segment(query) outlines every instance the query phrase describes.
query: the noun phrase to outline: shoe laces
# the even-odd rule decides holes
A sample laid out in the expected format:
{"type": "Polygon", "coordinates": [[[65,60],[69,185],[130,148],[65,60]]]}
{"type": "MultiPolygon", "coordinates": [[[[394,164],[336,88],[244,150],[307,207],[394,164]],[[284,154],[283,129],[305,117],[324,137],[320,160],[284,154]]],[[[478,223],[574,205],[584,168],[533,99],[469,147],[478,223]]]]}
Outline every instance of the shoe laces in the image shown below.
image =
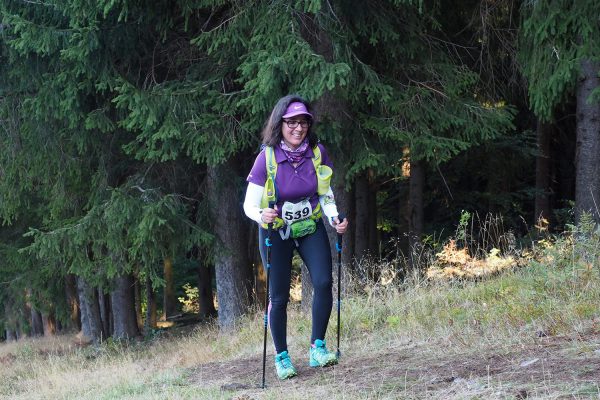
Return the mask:
{"type": "Polygon", "coordinates": [[[318,353],[318,354],[325,355],[329,353],[324,344],[323,346],[315,347],[314,346],[314,351],[318,353]]]}
{"type": "Polygon", "coordinates": [[[287,357],[280,360],[280,361],[283,367],[287,369],[292,368],[292,364],[290,359],[291,358],[287,357]]]}
{"type": "Polygon", "coordinates": [[[290,359],[289,355],[286,354],[286,355],[282,357],[278,357],[278,361],[282,367],[287,369],[292,367],[291,359],[290,359]]]}

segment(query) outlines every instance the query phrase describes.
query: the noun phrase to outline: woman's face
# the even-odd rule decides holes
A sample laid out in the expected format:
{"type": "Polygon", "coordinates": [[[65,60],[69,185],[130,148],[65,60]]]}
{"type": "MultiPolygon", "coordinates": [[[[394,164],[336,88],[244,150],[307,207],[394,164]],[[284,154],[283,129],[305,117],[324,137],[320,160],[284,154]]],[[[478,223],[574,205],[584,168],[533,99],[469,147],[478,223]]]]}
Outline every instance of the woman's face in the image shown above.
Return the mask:
{"type": "Polygon", "coordinates": [[[306,115],[299,115],[284,119],[282,125],[282,133],[283,139],[286,145],[293,149],[298,148],[302,143],[305,138],[306,138],[311,121],[306,115]]]}

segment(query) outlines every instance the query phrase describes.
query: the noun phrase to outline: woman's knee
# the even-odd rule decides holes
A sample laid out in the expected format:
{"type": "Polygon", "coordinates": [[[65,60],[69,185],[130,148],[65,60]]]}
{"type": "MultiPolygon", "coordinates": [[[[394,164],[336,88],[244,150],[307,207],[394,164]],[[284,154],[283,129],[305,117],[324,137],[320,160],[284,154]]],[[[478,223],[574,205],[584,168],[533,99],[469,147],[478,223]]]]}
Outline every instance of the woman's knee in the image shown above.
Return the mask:
{"type": "Polygon", "coordinates": [[[289,295],[287,296],[281,296],[275,297],[270,299],[271,307],[271,309],[284,309],[286,308],[289,301],[289,295]]]}
{"type": "Polygon", "coordinates": [[[333,284],[331,276],[327,277],[320,278],[314,279],[313,278],[313,282],[312,282],[315,292],[324,292],[331,291],[332,289],[332,284],[333,284]]]}

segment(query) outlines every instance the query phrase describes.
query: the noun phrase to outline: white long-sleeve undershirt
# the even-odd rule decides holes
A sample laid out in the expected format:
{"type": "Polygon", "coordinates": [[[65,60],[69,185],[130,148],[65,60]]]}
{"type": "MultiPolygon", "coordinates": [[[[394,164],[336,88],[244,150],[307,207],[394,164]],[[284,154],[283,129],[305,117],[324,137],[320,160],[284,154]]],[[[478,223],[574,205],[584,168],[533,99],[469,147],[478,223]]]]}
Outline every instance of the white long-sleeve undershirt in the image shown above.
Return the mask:
{"type": "MultiPolygon", "coordinates": [[[[264,187],[250,182],[249,181],[244,202],[243,207],[245,213],[249,218],[258,223],[262,224],[261,214],[262,210],[260,206],[264,187]]],[[[324,195],[318,197],[323,211],[327,218],[331,226],[333,226],[332,218],[337,217],[339,214],[335,202],[330,202],[334,197],[331,187],[329,187],[328,192],[324,195]],[[325,199],[330,199],[326,205],[325,203],[325,199]]]]}
{"type": "Polygon", "coordinates": [[[324,195],[319,196],[319,201],[321,205],[323,211],[327,218],[327,219],[331,226],[334,226],[332,218],[337,217],[339,214],[337,207],[335,203],[334,196],[332,189],[329,186],[327,193],[324,195]],[[326,205],[326,199],[330,199],[330,203],[329,201],[326,205]]]}
{"type": "Polygon", "coordinates": [[[265,187],[249,182],[248,185],[244,202],[243,207],[245,213],[249,218],[258,223],[261,224],[263,223],[261,219],[261,211],[260,205],[264,188],[265,187]]]}

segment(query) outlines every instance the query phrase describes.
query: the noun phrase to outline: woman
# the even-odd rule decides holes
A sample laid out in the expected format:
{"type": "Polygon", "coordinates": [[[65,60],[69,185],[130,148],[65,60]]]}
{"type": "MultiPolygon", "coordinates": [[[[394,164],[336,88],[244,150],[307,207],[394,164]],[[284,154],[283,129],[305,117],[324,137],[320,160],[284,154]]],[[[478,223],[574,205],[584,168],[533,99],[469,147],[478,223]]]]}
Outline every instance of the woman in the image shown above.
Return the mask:
{"type": "Polygon", "coordinates": [[[248,186],[243,209],[248,217],[260,224],[259,233],[259,242],[262,261],[266,266],[266,249],[265,240],[268,224],[275,230],[271,236],[271,262],[268,318],[276,351],[275,364],[278,377],[283,380],[297,375],[288,353],[286,331],[292,260],[294,248],[298,251],[309,271],[314,290],[313,300],[311,346],[309,353],[309,366],[314,367],[337,364],[337,356],[326,349],[325,336],[332,307],[332,265],[330,245],[322,218],[322,213],[340,235],[346,231],[348,220],[340,221],[331,188],[327,179],[331,177],[331,164],[324,147],[318,143],[313,130],[313,116],[310,105],[299,96],[289,95],[280,99],[274,107],[262,133],[264,148],[257,157],[248,178],[248,186]]]}

